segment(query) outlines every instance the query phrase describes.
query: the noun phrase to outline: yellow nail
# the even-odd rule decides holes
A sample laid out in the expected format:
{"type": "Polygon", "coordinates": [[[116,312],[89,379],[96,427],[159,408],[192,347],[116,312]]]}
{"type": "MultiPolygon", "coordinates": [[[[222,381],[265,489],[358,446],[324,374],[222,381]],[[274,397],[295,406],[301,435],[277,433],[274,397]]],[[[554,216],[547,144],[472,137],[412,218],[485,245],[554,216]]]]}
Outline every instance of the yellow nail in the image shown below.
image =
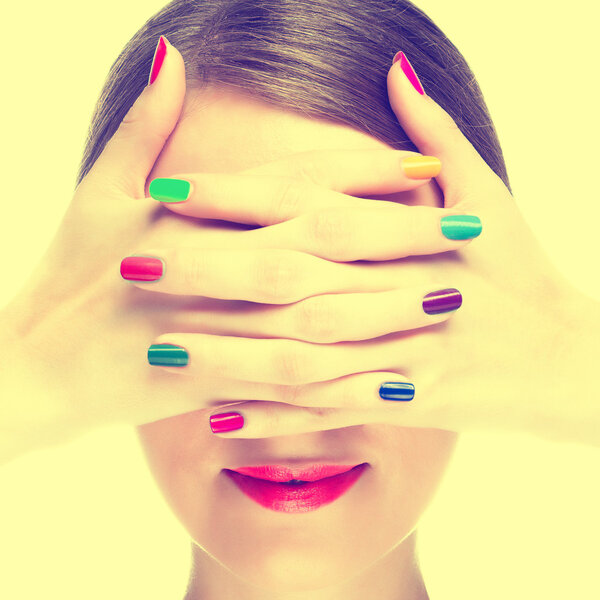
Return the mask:
{"type": "Polygon", "coordinates": [[[441,170],[441,162],[437,157],[429,156],[411,156],[404,159],[401,163],[406,176],[411,179],[426,179],[437,176],[441,170]]]}

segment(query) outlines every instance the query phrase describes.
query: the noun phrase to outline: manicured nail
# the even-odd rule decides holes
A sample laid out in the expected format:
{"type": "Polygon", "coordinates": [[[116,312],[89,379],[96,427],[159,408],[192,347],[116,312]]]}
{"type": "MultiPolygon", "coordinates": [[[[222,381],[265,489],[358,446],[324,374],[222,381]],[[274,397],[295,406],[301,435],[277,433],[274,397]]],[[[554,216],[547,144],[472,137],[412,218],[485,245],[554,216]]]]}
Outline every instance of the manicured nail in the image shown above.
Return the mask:
{"type": "Polygon", "coordinates": [[[228,413],[222,413],[210,416],[210,426],[213,433],[221,433],[241,429],[244,424],[244,419],[241,414],[234,412],[230,412],[228,413]]]}
{"type": "Polygon", "coordinates": [[[144,256],[131,256],[121,260],[120,271],[121,275],[125,280],[142,281],[156,281],[161,279],[164,273],[164,264],[162,259],[144,256]]]}
{"type": "Polygon", "coordinates": [[[159,74],[165,58],[167,49],[165,40],[164,36],[161,35],[156,47],[149,78],[148,85],[151,85],[155,81],[159,74]]]}
{"type": "Polygon", "coordinates": [[[161,202],[182,202],[187,200],[190,194],[191,188],[191,183],[185,180],[173,178],[157,178],[152,180],[149,187],[149,192],[151,197],[161,202]]]}
{"type": "Polygon", "coordinates": [[[168,366],[183,367],[187,365],[189,361],[189,356],[185,348],[171,344],[152,344],[148,349],[147,355],[149,364],[159,366],[168,366]]]}
{"type": "Polygon", "coordinates": [[[415,390],[414,384],[402,382],[385,382],[380,386],[379,393],[380,397],[385,400],[405,401],[409,401],[414,398],[415,390]]]}
{"type": "Polygon", "coordinates": [[[437,314],[447,312],[458,309],[462,303],[462,294],[456,289],[450,288],[429,293],[424,297],[422,305],[426,314],[437,314]]]}
{"type": "Polygon", "coordinates": [[[394,57],[392,65],[399,60],[400,60],[402,70],[409,80],[413,86],[421,95],[425,94],[423,87],[415,72],[407,58],[402,51],[399,51],[394,57]]]}
{"type": "Polygon", "coordinates": [[[441,170],[441,161],[437,157],[429,156],[410,156],[402,160],[402,167],[406,176],[411,179],[428,179],[437,176],[441,170]]]}
{"type": "Polygon", "coordinates": [[[479,217],[471,215],[449,215],[441,218],[441,229],[444,236],[450,239],[457,240],[471,239],[476,237],[482,232],[482,225],[479,217]]]}

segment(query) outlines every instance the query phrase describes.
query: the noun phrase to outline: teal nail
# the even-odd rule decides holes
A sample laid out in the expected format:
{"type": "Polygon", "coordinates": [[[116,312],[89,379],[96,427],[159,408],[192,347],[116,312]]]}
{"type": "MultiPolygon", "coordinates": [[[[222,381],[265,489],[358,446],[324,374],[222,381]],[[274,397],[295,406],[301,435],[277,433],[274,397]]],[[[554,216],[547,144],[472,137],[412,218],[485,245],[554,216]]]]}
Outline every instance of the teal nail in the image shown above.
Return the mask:
{"type": "Polygon", "coordinates": [[[155,199],[162,202],[181,202],[187,200],[190,194],[191,186],[190,182],[184,180],[171,178],[156,178],[150,183],[149,190],[150,196],[155,199]]]}
{"type": "Polygon", "coordinates": [[[182,367],[188,364],[189,357],[187,351],[182,347],[171,344],[152,344],[148,349],[148,361],[151,365],[164,366],[171,366],[182,367]]]}
{"type": "Polygon", "coordinates": [[[444,236],[450,239],[457,240],[471,239],[476,237],[482,232],[482,225],[480,220],[477,216],[469,215],[450,215],[444,216],[441,220],[441,229],[444,236]]]}
{"type": "Polygon", "coordinates": [[[413,399],[415,392],[415,388],[413,384],[404,382],[385,382],[380,387],[379,394],[382,399],[386,400],[405,401],[409,401],[413,399]]]}

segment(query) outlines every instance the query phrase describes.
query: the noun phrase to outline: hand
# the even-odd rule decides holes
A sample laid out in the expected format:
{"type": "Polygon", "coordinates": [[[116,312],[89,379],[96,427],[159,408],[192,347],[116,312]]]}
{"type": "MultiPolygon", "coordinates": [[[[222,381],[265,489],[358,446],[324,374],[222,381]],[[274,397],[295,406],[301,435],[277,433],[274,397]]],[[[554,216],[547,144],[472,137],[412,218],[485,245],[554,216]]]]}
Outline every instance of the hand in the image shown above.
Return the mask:
{"type": "MultiPolygon", "coordinates": [[[[286,359],[300,384],[275,389],[271,398],[285,403],[247,402],[235,407],[244,418],[244,428],[224,435],[228,437],[264,437],[348,426],[368,422],[378,422],[466,431],[494,429],[531,432],[545,437],[568,438],[568,428],[586,416],[575,403],[560,365],[566,354],[556,348],[572,349],[570,330],[582,305],[580,296],[565,282],[540,249],[504,184],[488,167],[445,112],[429,98],[418,95],[405,81],[398,67],[391,68],[388,82],[392,108],[420,151],[441,157],[444,169],[437,179],[444,192],[445,205],[457,212],[481,215],[485,232],[476,243],[460,251],[420,263],[421,280],[437,279],[441,275],[464,294],[464,306],[449,322],[408,335],[388,337],[385,344],[336,344],[344,353],[336,360],[333,346],[306,355],[298,346],[297,354],[286,359]],[[382,402],[377,393],[380,373],[334,379],[345,373],[380,370],[383,366],[407,375],[417,390],[413,401],[405,403],[382,402]],[[301,385],[310,380],[328,382],[301,385]]],[[[316,340],[321,342],[354,339],[343,310],[320,320],[317,312],[312,322],[329,324],[338,337],[316,340]]],[[[412,265],[408,259],[399,264],[376,264],[378,276],[387,276],[389,283],[405,284],[412,265]]],[[[244,386],[244,398],[265,399],[263,388],[244,386]]],[[[390,308],[384,314],[388,322],[403,311],[390,308]]],[[[229,329],[233,335],[241,331],[239,321],[229,329]]],[[[223,397],[241,398],[223,390],[223,397]]],[[[360,314],[371,315],[376,311],[366,309],[360,314]]],[[[310,327],[302,339],[310,339],[310,327]]]]}
{"type": "MultiPolygon", "coordinates": [[[[293,157],[279,165],[273,174],[217,176],[197,173],[194,177],[197,193],[216,185],[215,199],[239,215],[238,222],[255,223],[282,222],[275,227],[226,235],[227,253],[181,218],[167,218],[164,206],[143,194],[147,177],[180,115],[185,93],[184,65],[180,54],[171,46],[159,80],[144,90],[94,165],[78,187],[53,242],[24,287],[0,315],[4,369],[0,377],[3,400],[0,416],[3,431],[0,457],[62,442],[98,426],[116,423],[139,424],[224,403],[216,400],[222,388],[235,389],[236,399],[242,397],[245,385],[233,380],[241,371],[205,377],[200,387],[194,378],[173,376],[168,370],[149,367],[145,352],[151,342],[166,331],[201,331],[202,301],[182,294],[202,294],[216,298],[293,302],[314,294],[359,289],[391,290],[395,287],[382,278],[364,277],[364,269],[331,263],[317,256],[329,255],[345,261],[360,257],[405,256],[408,250],[406,207],[352,197],[299,182],[300,176],[284,172],[292,166],[306,174],[316,159],[327,162],[345,189],[384,192],[415,189],[428,179],[407,179],[400,165],[416,153],[392,151],[327,153],[323,156],[293,157]],[[145,285],[164,293],[160,300],[119,277],[121,259],[152,247],[163,248],[167,271],[163,281],[145,285]],[[327,228],[341,219],[356,230],[356,218],[369,225],[348,250],[321,243],[327,228]],[[307,287],[283,290],[286,271],[305,268],[321,273],[321,281],[307,281],[307,287]],[[249,194],[257,194],[257,220],[248,211],[249,194]],[[390,232],[380,241],[372,231],[390,232]]],[[[198,343],[206,354],[243,366],[250,362],[239,354],[253,343],[273,350],[302,343],[288,340],[252,340],[197,334],[189,373],[199,361],[198,343]]],[[[414,211],[409,225],[419,231],[420,252],[438,252],[467,244],[441,236],[438,219],[447,211],[426,207],[414,211]]],[[[414,289],[408,288],[378,297],[380,306],[405,304],[413,310],[392,324],[396,330],[438,322],[448,317],[419,314],[418,299],[431,287],[421,281],[414,289]]],[[[298,303],[279,312],[279,323],[313,313],[314,305],[298,303]]],[[[278,334],[266,312],[247,320],[259,335],[278,334]]],[[[384,319],[349,333],[359,339],[391,330],[384,319]]],[[[262,363],[252,376],[269,382],[270,365],[262,363]]],[[[219,205],[211,209],[206,203],[202,214],[218,218],[219,205]]],[[[214,328],[219,313],[204,313],[214,328]]]]}

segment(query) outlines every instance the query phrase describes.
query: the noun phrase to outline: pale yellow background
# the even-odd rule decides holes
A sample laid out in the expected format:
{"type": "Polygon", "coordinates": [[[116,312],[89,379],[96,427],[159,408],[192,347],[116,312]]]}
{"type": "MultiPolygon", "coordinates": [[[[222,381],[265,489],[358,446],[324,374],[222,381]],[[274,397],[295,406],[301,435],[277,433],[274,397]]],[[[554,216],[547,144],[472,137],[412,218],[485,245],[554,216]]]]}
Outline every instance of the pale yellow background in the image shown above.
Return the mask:
{"type": "MultiPolygon", "coordinates": [[[[470,0],[427,0],[419,2],[464,54],[481,85],[504,148],[514,195],[543,245],[574,284],[600,300],[599,260],[600,197],[597,180],[599,153],[597,26],[600,13],[595,2],[571,3],[507,0],[499,4],[470,0]]],[[[600,451],[574,445],[555,445],[518,436],[469,435],[462,438],[455,459],[435,501],[422,521],[420,550],[423,572],[432,600],[600,599],[598,572],[600,525],[600,451]]],[[[67,600],[181,599],[189,567],[187,537],[154,487],[129,428],[103,430],[62,448],[30,455],[0,469],[0,598],[67,600]]],[[[108,70],[124,44],[147,18],[164,5],[161,0],[104,0],[100,2],[12,2],[3,9],[1,82],[2,162],[1,306],[16,291],[51,239],[73,192],[74,181],[92,109],[108,70]]],[[[389,48],[390,58],[400,48],[389,48]]]]}

